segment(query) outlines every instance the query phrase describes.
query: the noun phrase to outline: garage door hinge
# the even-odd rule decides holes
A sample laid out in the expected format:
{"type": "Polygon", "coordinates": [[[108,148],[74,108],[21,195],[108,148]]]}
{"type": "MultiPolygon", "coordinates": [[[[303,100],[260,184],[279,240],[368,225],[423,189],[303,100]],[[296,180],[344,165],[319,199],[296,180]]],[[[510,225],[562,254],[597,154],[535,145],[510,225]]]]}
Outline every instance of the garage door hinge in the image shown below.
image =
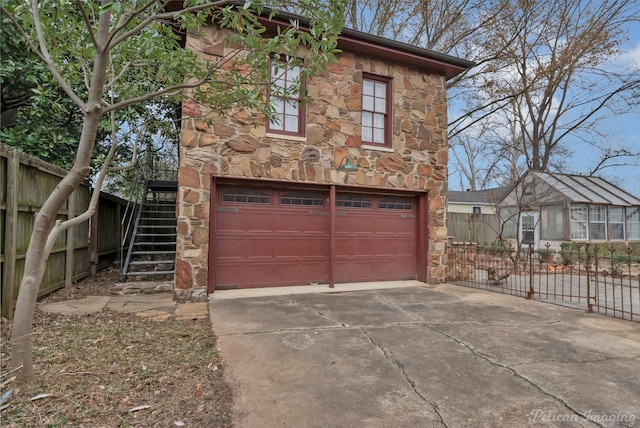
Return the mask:
{"type": "Polygon", "coordinates": [[[401,218],[411,219],[415,219],[416,218],[415,215],[404,214],[400,216],[402,217],[401,218]]]}
{"type": "Polygon", "coordinates": [[[218,212],[226,212],[239,213],[239,208],[218,207],[217,207],[216,210],[218,212]]]}
{"type": "Polygon", "coordinates": [[[328,212],[318,211],[309,211],[308,214],[311,215],[328,216],[328,212]]]}

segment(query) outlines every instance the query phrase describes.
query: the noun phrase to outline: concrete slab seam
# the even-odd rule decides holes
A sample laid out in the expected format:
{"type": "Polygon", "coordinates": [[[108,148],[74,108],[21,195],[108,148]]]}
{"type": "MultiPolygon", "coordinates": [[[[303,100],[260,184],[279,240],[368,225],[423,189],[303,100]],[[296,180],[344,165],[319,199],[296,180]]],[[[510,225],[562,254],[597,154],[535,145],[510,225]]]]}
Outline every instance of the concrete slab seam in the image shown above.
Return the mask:
{"type": "Polygon", "coordinates": [[[387,323],[379,325],[360,325],[352,326],[344,324],[337,326],[300,327],[292,327],[277,329],[254,331],[250,332],[230,333],[217,333],[218,337],[227,337],[251,335],[277,333],[295,332],[316,331],[354,330],[359,330],[363,328],[373,328],[371,329],[381,328],[411,326],[421,326],[427,324],[423,321],[409,322],[387,323]]]}
{"type": "Polygon", "coordinates": [[[603,428],[606,427],[596,421],[590,421],[587,417],[571,406],[563,399],[545,390],[539,385],[526,377],[513,368],[492,359],[465,342],[443,331],[432,325],[427,325],[427,327],[454,341],[460,345],[468,349],[471,354],[475,356],[483,359],[490,364],[509,370],[517,377],[543,394],[557,401],[567,409],[584,420],[586,422],[591,422],[603,428]]]}
{"type": "Polygon", "coordinates": [[[380,300],[385,304],[392,307],[410,318],[411,318],[419,322],[423,322],[425,321],[421,319],[412,313],[404,310],[404,309],[386,300],[383,295],[379,292],[377,292],[377,296],[379,300],[380,300]]]}
{"type": "Polygon", "coordinates": [[[444,421],[443,417],[439,410],[437,402],[432,402],[429,400],[419,392],[416,382],[405,372],[403,365],[399,361],[392,357],[388,351],[382,346],[376,342],[373,338],[364,328],[360,328],[363,334],[369,339],[370,343],[380,350],[386,359],[388,360],[400,371],[407,382],[411,387],[416,395],[426,403],[430,405],[438,416],[440,423],[445,427],[449,427],[444,421]]]}
{"type": "Polygon", "coordinates": [[[344,328],[348,328],[349,326],[345,324],[338,320],[334,319],[328,315],[322,312],[309,308],[302,304],[292,299],[291,302],[293,304],[304,310],[315,313],[319,316],[335,323],[343,327],[344,328]]]}

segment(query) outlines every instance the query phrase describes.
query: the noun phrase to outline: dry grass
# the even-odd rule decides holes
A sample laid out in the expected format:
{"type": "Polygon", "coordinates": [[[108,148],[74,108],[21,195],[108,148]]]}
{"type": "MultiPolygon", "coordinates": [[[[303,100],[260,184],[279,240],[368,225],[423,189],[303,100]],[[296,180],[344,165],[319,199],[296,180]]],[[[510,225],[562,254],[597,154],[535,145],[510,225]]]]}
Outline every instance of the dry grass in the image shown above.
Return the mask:
{"type": "MultiPolygon", "coordinates": [[[[208,320],[178,320],[174,317],[158,322],[132,315],[105,310],[97,314],[85,316],[66,316],[37,313],[34,326],[34,360],[37,379],[34,383],[15,391],[8,408],[2,412],[0,425],[16,427],[221,427],[232,426],[231,417],[232,392],[223,377],[223,367],[217,353],[216,342],[208,320]],[[39,394],[52,394],[48,397],[34,401],[29,399],[39,394]],[[137,411],[131,410],[139,406],[150,406],[137,411]]],[[[100,294],[106,284],[114,284],[107,271],[95,281],[84,281],[86,289],[79,291],[83,282],[61,292],[79,299],[87,295],[108,294],[108,287],[100,294]]],[[[11,324],[2,319],[2,372],[6,373],[10,344],[7,339],[11,324]]],[[[46,300],[62,300],[59,294],[52,296],[46,300]]]]}

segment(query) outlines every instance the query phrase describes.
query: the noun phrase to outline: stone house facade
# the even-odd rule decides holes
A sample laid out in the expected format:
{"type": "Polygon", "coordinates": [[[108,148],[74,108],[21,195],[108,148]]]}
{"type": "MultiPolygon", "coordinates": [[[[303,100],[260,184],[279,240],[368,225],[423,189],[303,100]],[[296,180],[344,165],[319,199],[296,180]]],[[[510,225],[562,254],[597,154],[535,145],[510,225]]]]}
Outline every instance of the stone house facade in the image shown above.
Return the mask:
{"type": "MultiPolygon", "coordinates": [[[[184,104],[180,150],[179,191],[177,207],[177,245],[175,290],[178,298],[198,298],[226,285],[234,287],[328,283],[412,278],[431,283],[446,281],[447,251],[446,201],[448,148],[446,80],[473,66],[470,62],[351,30],[344,30],[339,40],[338,61],[305,84],[311,100],[301,118],[303,131],[296,135],[274,132],[263,117],[255,127],[245,112],[233,111],[209,124],[201,120],[208,108],[191,102],[184,104]],[[363,143],[363,118],[363,86],[387,89],[387,144],[363,143]],[[372,252],[365,248],[384,247],[394,235],[407,240],[403,249],[372,252]],[[402,259],[409,259],[406,269],[398,278],[382,265],[399,266],[402,259]],[[279,225],[263,229],[260,224],[274,223],[285,217],[288,225],[304,220],[301,227],[279,225]],[[320,211],[300,211],[305,219],[295,213],[296,204],[320,211]],[[356,208],[368,208],[373,211],[357,218],[356,208]],[[251,213],[262,201],[270,210],[251,213]],[[343,171],[347,158],[354,166],[352,171],[343,171]],[[252,247],[264,247],[259,254],[252,254],[252,247]],[[258,244],[266,236],[272,243],[258,244]],[[306,275],[311,271],[317,272],[317,278],[306,275]],[[293,272],[300,266],[308,266],[298,273],[293,272]],[[410,223],[406,231],[401,219],[410,223]]],[[[204,60],[224,54],[224,32],[211,25],[202,37],[188,36],[186,46],[200,52],[204,60]]]]}

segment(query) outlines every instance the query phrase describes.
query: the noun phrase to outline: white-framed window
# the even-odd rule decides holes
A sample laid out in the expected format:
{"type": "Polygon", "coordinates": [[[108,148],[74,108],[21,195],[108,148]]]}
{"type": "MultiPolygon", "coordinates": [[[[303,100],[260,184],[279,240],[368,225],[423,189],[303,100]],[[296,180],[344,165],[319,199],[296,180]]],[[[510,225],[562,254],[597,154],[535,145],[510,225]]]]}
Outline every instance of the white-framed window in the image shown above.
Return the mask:
{"type": "Polygon", "coordinates": [[[626,219],[627,235],[627,239],[632,240],[640,240],[640,207],[626,207],[626,219]]]}
{"type": "Polygon", "coordinates": [[[587,240],[589,236],[588,231],[588,207],[585,205],[572,205],[570,208],[570,217],[571,239],[574,240],[587,240]]]}
{"type": "Polygon", "coordinates": [[[590,221],[590,234],[592,240],[607,240],[607,211],[606,206],[601,206],[595,205],[590,207],[589,219],[590,221]]]}
{"type": "Polygon", "coordinates": [[[304,87],[301,75],[301,67],[298,65],[292,65],[286,62],[272,58],[270,66],[270,77],[271,85],[269,93],[269,101],[272,111],[272,115],[267,126],[267,132],[305,137],[305,130],[306,113],[302,99],[302,95],[304,92],[304,87]]]}
{"type": "Polygon", "coordinates": [[[362,109],[361,138],[363,144],[368,144],[379,145],[385,147],[391,147],[391,79],[379,76],[364,74],[362,82],[362,109]]]}
{"type": "Polygon", "coordinates": [[[611,240],[625,240],[625,222],[624,207],[609,207],[609,235],[611,240]]]}

